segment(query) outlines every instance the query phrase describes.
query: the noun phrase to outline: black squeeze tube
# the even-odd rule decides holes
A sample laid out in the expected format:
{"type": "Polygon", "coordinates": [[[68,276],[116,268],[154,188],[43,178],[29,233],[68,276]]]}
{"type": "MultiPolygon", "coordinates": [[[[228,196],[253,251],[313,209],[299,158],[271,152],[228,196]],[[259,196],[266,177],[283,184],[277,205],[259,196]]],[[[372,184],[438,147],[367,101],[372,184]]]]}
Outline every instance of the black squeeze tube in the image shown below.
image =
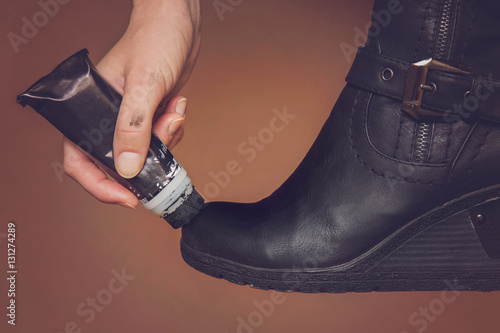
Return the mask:
{"type": "Polygon", "coordinates": [[[25,92],[17,97],[17,102],[23,106],[29,105],[46,119],[64,135],[96,160],[118,182],[134,193],[144,206],[165,219],[176,229],[189,222],[202,208],[204,201],[195,189],[185,171],[179,164],[168,149],[154,133],[151,134],[151,141],[144,167],[137,176],[130,179],[121,178],[115,170],[113,158],[113,139],[115,127],[122,96],[109,85],[99,74],[89,59],[87,50],[83,49],[61,63],[51,73],[37,81],[25,92]]]}

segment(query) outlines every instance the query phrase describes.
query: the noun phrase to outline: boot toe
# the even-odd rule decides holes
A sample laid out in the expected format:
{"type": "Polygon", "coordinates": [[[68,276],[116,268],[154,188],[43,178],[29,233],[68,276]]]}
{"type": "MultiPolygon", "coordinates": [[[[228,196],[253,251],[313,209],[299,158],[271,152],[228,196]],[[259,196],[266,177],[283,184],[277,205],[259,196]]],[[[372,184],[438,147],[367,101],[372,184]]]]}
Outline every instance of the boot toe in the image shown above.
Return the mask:
{"type": "Polygon", "coordinates": [[[223,202],[212,202],[205,205],[198,215],[182,228],[182,236],[181,243],[190,249],[211,256],[239,262],[252,263],[252,259],[256,256],[249,234],[254,232],[255,223],[245,219],[245,215],[249,214],[249,209],[252,204],[246,204],[223,202]]]}

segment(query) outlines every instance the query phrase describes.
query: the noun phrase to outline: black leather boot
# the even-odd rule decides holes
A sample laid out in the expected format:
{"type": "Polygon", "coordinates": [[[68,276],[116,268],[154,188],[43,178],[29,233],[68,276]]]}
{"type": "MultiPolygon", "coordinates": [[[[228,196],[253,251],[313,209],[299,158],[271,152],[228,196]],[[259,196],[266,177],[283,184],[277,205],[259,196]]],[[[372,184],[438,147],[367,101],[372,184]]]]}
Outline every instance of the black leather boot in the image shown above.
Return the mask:
{"type": "Polygon", "coordinates": [[[220,202],[209,203],[193,221],[183,228],[181,247],[184,260],[194,268],[210,275],[257,288],[309,292],[433,290],[458,289],[487,291],[500,289],[500,81],[500,1],[494,0],[401,0],[399,13],[396,0],[375,0],[374,13],[391,13],[390,22],[385,28],[374,18],[368,44],[360,49],[346,79],[347,84],[313,146],[296,170],[283,185],[267,198],[252,204],[220,202]]]}

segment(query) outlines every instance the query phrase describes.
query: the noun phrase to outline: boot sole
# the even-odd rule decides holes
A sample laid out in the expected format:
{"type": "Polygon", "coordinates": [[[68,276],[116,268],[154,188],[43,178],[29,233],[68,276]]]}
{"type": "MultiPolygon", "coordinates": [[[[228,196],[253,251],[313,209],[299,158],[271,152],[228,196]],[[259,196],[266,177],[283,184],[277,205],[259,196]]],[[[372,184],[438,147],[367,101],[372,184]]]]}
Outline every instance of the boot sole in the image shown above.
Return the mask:
{"type": "Polygon", "coordinates": [[[271,289],[284,292],[293,292],[316,293],[323,292],[334,293],[384,291],[425,291],[452,290],[495,291],[500,290],[500,258],[492,259],[485,250],[484,235],[480,240],[481,227],[471,220],[471,215],[475,216],[487,205],[488,219],[493,221],[488,231],[497,235],[490,238],[500,247],[500,236],[498,232],[500,224],[500,186],[483,190],[454,200],[429,212],[405,225],[368,252],[345,264],[326,268],[315,268],[314,260],[293,269],[274,269],[249,266],[201,252],[191,248],[181,240],[181,249],[182,257],[188,265],[208,275],[241,285],[249,285],[253,288],[266,290],[271,289]]]}

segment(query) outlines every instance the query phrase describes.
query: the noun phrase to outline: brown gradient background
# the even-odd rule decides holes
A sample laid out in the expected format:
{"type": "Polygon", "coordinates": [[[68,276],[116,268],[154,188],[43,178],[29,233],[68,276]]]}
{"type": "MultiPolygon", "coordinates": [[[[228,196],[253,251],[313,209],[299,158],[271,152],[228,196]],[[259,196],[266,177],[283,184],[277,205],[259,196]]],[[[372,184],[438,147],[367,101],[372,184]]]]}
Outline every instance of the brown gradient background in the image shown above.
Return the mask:
{"type": "MultiPolygon", "coordinates": [[[[253,302],[269,299],[270,293],[236,285],[206,276],[192,269],[182,261],[179,249],[180,232],[142,208],[133,210],[101,204],[66,176],[60,183],[51,166],[52,162],[62,162],[61,135],[46,121],[29,108],[24,109],[15,104],[15,96],[69,55],[84,47],[90,49],[92,61],[97,62],[120,37],[127,24],[132,3],[122,0],[75,0],[61,7],[60,12],[15,55],[6,37],[9,31],[20,33],[22,16],[30,17],[40,9],[35,0],[2,1],[1,38],[1,176],[0,237],[7,232],[7,221],[17,222],[17,327],[6,325],[7,285],[3,277],[0,283],[0,332],[63,332],[67,322],[74,321],[85,332],[236,332],[238,315],[245,318],[256,309],[253,302]],[[113,268],[137,277],[88,324],[75,311],[77,305],[107,287],[113,268]]],[[[244,170],[212,199],[250,202],[266,196],[282,183],[300,162],[315,138],[342,88],[349,65],[338,46],[342,42],[354,44],[354,26],[364,27],[369,18],[372,1],[355,0],[275,1],[258,0],[244,1],[220,21],[210,1],[203,1],[203,45],[197,66],[183,93],[189,100],[186,136],[174,152],[200,190],[212,180],[208,173],[223,170],[229,160],[238,160],[244,170]],[[284,109],[297,116],[250,164],[236,151],[239,144],[269,125],[273,108],[284,109]]],[[[417,332],[417,328],[410,325],[408,316],[440,296],[440,292],[403,293],[335,294],[285,294],[286,299],[254,332],[417,332]]],[[[463,292],[424,332],[498,332],[500,321],[498,314],[500,293],[463,292]]],[[[5,277],[7,252],[5,238],[0,238],[0,276],[5,277]]]]}

